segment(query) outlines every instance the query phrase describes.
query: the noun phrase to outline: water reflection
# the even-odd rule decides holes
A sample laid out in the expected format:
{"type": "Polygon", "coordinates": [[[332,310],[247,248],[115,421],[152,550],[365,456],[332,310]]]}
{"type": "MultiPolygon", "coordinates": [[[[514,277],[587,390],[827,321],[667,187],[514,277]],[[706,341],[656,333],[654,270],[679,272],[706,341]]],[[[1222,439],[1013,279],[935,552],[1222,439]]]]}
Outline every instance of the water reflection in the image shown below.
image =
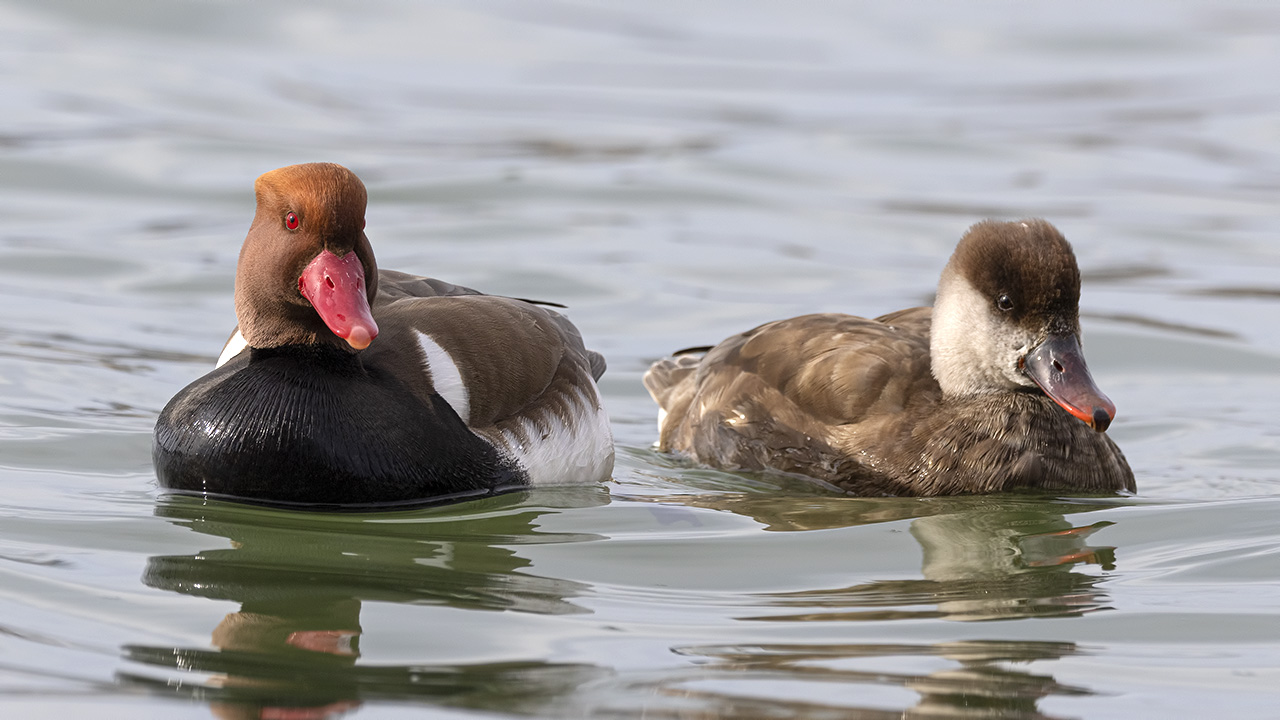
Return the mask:
{"type": "MultiPolygon", "coordinates": [[[[910,534],[922,549],[921,578],[865,581],[845,586],[756,595],[764,611],[738,618],[749,623],[867,623],[915,620],[983,621],[1035,617],[1066,617],[1108,609],[1104,573],[1085,571],[1090,565],[1107,572],[1115,569],[1115,547],[1091,544],[1090,537],[1113,522],[1073,523],[1073,515],[1099,509],[1092,505],[1025,497],[994,497],[925,499],[776,498],[754,493],[711,493],[661,499],[749,515],[773,531],[793,532],[907,521],[910,534]]],[[[679,647],[674,651],[700,661],[696,673],[653,680],[650,691],[679,698],[679,705],[733,709],[733,717],[881,718],[951,716],[1046,718],[1037,705],[1042,697],[1092,695],[1089,689],[1062,684],[1050,675],[1011,665],[1055,660],[1083,652],[1075,643],[974,640],[928,644],[843,644],[807,643],[679,647]],[[849,685],[849,704],[816,703],[810,699],[839,697],[832,684],[849,685]]],[[[668,717],[698,716],[671,712],[668,717]]]]}
{"type": "Polygon", "coordinates": [[[774,621],[863,621],[938,618],[953,620],[985,620],[1032,617],[1072,616],[1107,608],[1108,598],[1099,587],[1106,576],[1080,571],[1091,564],[1105,571],[1115,570],[1115,547],[1090,545],[1090,535],[1114,523],[1103,521],[1075,526],[1067,516],[1093,510],[1098,506],[1016,496],[926,499],[882,498],[810,498],[792,503],[751,494],[683,496],[679,502],[746,514],[775,531],[817,530],[910,519],[909,531],[922,548],[921,579],[871,581],[838,588],[805,590],[764,596],[766,606],[799,612],[763,615],[748,619],[774,621]]]}
{"type": "MultiPolygon", "coordinates": [[[[456,706],[516,708],[540,705],[605,672],[596,666],[535,661],[445,665],[361,665],[361,606],[366,601],[543,614],[587,613],[575,600],[587,587],[579,583],[525,573],[528,562],[504,545],[586,541],[595,535],[541,533],[535,521],[554,508],[534,505],[526,494],[513,494],[445,510],[368,516],[289,513],[175,498],[157,507],[157,514],[199,533],[231,541],[229,546],[188,555],[151,557],[142,580],[149,586],[195,596],[241,603],[210,632],[212,649],[127,646],[125,658],[150,668],[178,673],[176,680],[137,672],[123,676],[122,681],[205,699],[219,718],[325,718],[345,713],[369,699],[412,699],[456,706]]],[[[607,494],[598,487],[555,494],[560,503],[582,507],[607,503],[607,494]]]]}
{"type": "Polygon", "coordinates": [[[1032,527],[1003,525],[1000,516],[960,514],[916,518],[909,529],[923,548],[922,579],[873,581],[839,588],[782,593],[770,596],[770,604],[782,608],[801,608],[804,612],[753,618],[774,621],[864,621],[938,618],[967,621],[1017,618],[1074,616],[1107,608],[1107,597],[1098,587],[1104,577],[1076,571],[1079,565],[1095,564],[1107,569],[1114,569],[1114,548],[1089,546],[1087,537],[1110,522],[1074,527],[1060,516],[1047,518],[1032,527]]]}
{"type": "MultiPolygon", "coordinates": [[[[677,652],[709,662],[694,675],[664,683],[658,691],[681,695],[685,701],[741,709],[732,716],[742,718],[800,717],[817,718],[989,717],[1043,719],[1053,717],[1040,712],[1036,704],[1044,697],[1091,695],[1089,690],[1060,683],[1050,676],[1008,667],[1008,663],[1025,663],[1057,659],[1081,652],[1073,642],[964,641],[933,644],[886,644],[709,646],[680,648],[677,652]],[[825,689],[836,683],[846,684],[854,697],[866,699],[842,706],[805,700],[784,701],[752,698],[751,685],[781,682],[821,683],[825,689]],[[878,708],[891,695],[876,693],[900,688],[918,693],[918,702],[903,711],[878,708]],[[941,669],[928,673],[885,671],[884,666],[905,661],[916,665],[931,658],[947,661],[941,669]]],[[[817,688],[806,697],[829,696],[831,691],[817,688]]]]}
{"type": "MultiPolygon", "coordinates": [[[[972,639],[949,642],[852,642],[840,632],[879,626],[891,638],[899,620],[937,619],[966,621],[1079,615],[1108,607],[1102,583],[1115,562],[1115,549],[1091,543],[1091,536],[1110,522],[1073,522],[1099,506],[1030,497],[919,499],[833,497],[812,493],[701,491],[653,499],[688,514],[703,506],[751,517],[773,532],[851,529],[851,540],[898,523],[922,550],[919,578],[869,579],[835,586],[735,595],[709,591],[699,612],[718,605],[725,611],[700,638],[667,639],[662,629],[600,617],[632,642],[649,638],[674,661],[636,668],[616,657],[603,662],[556,661],[543,652],[503,648],[500,661],[448,662],[447,643],[421,633],[423,662],[377,662],[362,645],[365,603],[565,616],[589,614],[609,588],[587,585],[592,561],[580,557],[581,580],[537,574],[533,545],[586,542],[602,562],[615,562],[618,543],[644,543],[670,535],[659,512],[645,532],[632,527],[611,540],[587,533],[549,533],[544,517],[563,508],[588,508],[610,501],[603,488],[578,489],[555,503],[534,495],[509,495],[446,508],[367,516],[285,512],[173,498],[155,510],[162,518],[210,538],[213,550],[149,558],[143,579],[147,585],[197,597],[238,602],[238,607],[212,626],[207,647],[128,646],[124,656],[138,668],[120,677],[126,684],[203,700],[219,718],[332,718],[371,702],[389,701],[553,717],[606,716],[625,718],[858,718],[982,714],[1044,719],[1038,705],[1043,697],[1089,695],[1091,690],[1061,683],[1044,671],[1045,664],[1083,651],[1073,643],[972,639]],[[723,642],[716,623],[736,628],[733,641],[723,642]],[[822,624],[824,641],[811,641],[814,622],[822,624]],[[760,630],[768,642],[748,643],[760,630]]],[[[634,587],[655,588],[656,608],[670,596],[664,557],[635,566],[634,587]]],[[[476,633],[476,619],[456,629],[429,617],[430,633],[476,633]]],[[[690,553],[705,552],[713,537],[692,533],[690,553]]]]}

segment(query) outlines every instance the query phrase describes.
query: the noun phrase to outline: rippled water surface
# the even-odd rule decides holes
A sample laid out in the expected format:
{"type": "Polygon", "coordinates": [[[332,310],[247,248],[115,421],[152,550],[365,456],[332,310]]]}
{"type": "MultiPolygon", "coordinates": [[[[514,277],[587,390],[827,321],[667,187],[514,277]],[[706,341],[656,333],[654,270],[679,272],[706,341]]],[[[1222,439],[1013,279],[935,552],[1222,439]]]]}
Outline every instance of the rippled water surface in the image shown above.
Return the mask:
{"type": "Polygon", "coordinates": [[[1280,100],[1280,8],[1252,2],[901,3],[791,2],[283,2],[0,0],[0,713],[7,717],[419,717],[676,718],[1101,717],[1275,717],[1280,707],[1280,100]],[[158,494],[148,456],[153,418],[171,395],[210,366],[234,322],[231,295],[236,256],[253,211],[252,179],[281,164],[340,161],[369,186],[368,232],[382,265],[502,293],[559,300],[611,368],[602,382],[619,449],[615,480],[601,487],[527,493],[408,513],[319,515],[210,504],[158,494]],[[1082,306],[1090,367],[1121,411],[1111,431],[1135,467],[1136,498],[993,497],[926,500],[839,497],[803,481],[698,470],[652,451],[655,409],[639,383],[645,366],[668,350],[716,341],[766,320],[819,310],[872,315],[929,302],[938,273],[963,229],[983,217],[1046,216],[1073,240],[1086,278],[1082,306]]]}

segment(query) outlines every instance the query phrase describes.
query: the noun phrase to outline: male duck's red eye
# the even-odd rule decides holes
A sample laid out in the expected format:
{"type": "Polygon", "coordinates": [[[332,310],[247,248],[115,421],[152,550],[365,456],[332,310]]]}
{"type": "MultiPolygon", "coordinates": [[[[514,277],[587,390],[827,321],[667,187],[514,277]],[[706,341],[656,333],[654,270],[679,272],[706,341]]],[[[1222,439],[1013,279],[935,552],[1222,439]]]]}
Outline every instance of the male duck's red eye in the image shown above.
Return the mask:
{"type": "Polygon", "coordinates": [[[300,221],[295,212],[288,212],[285,217],[285,224],[288,229],[295,230],[299,227],[300,221]]]}

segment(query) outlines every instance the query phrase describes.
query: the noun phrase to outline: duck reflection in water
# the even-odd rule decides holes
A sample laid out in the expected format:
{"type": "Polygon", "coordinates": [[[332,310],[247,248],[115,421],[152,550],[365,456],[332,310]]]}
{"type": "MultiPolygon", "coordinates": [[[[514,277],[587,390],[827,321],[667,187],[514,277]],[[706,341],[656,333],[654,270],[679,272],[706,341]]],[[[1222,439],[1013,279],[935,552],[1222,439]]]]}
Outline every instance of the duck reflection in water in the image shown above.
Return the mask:
{"type": "Polygon", "coordinates": [[[664,496],[661,502],[725,510],[751,517],[773,531],[805,531],[910,520],[908,530],[922,548],[921,579],[873,580],[841,588],[809,590],[761,596],[764,604],[772,608],[804,608],[804,613],[767,615],[755,619],[775,621],[874,620],[941,618],[953,620],[984,620],[1027,617],[1072,616],[1107,608],[1107,597],[1099,587],[1106,576],[1079,571],[1090,564],[1108,572],[1115,568],[1115,547],[1090,545],[1092,534],[1114,523],[1103,521],[1076,526],[1067,517],[1108,507],[1025,495],[984,496],[928,499],[826,497],[815,495],[788,500],[763,493],[729,493],[664,496]]]}
{"type": "Polygon", "coordinates": [[[693,674],[661,681],[654,691],[678,697],[689,707],[751,707],[750,712],[733,717],[766,718],[786,717],[879,719],[925,717],[991,717],[1032,720],[1053,720],[1056,716],[1041,713],[1037,704],[1044,697],[1093,695],[1089,690],[1060,683],[1050,676],[1008,668],[1007,664],[1054,660],[1082,652],[1076,644],[1068,642],[962,641],[933,644],[767,644],[747,646],[696,646],[677,648],[678,653],[705,661],[693,674]],[[846,685],[850,699],[849,704],[822,703],[805,700],[762,699],[752,696],[751,687],[776,682],[822,684],[813,697],[830,697],[832,684],[846,685]],[[882,709],[896,689],[912,691],[920,696],[915,705],[901,712],[882,709]],[[957,664],[926,674],[884,670],[915,664],[930,664],[930,658],[957,664]],[[871,669],[851,669],[860,665],[871,669]]]}
{"type": "Polygon", "coordinates": [[[1089,546],[1088,536],[1112,523],[1103,522],[1075,528],[1059,514],[1008,510],[947,513],[917,518],[910,523],[910,532],[923,548],[922,579],[873,581],[838,589],[807,591],[774,596],[772,600],[779,607],[805,607],[805,613],[792,617],[769,616],[773,620],[886,620],[936,617],[952,620],[984,620],[1077,615],[1106,608],[1107,598],[1098,586],[1104,577],[1078,572],[1077,565],[1090,563],[1114,569],[1114,548],[1089,546]]]}
{"type": "MultiPolygon", "coordinates": [[[[508,710],[537,705],[605,672],[596,666],[536,661],[445,665],[361,665],[361,614],[363,601],[544,614],[585,613],[572,599],[585,591],[580,583],[522,573],[528,562],[500,544],[519,536],[539,536],[548,541],[573,541],[594,536],[551,537],[537,530],[534,522],[547,511],[548,502],[530,508],[526,494],[518,493],[468,504],[463,512],[367,516],[296,514],[176,498],[157,507],[157,514],[200,533],[229,540],[232,546],[183,556],[150,557],[143,578],[147,585],[184,594],[241,603],[212,630],[212,649],[126,646],[126,658],[169,675],[161,678],[148,672],[125,674],[123,681],[207,701],[216,717],[305,720],[336,717],[370,700],[414,701],[449,706],[481,707],[508,710]]],[[[608,502],[601,488],[581,488],[544,494],[578,507],[608,502]]]]}
{"type": "MultiPolygon", "coordinates": [[[[868,580],[847,586],[757,595],[758,611],[738,618],[753,623],[868,623],[893,636],[893,621],[929,619],[984,621],[1038,617],[1068,617],[1108,609],[1102,573],[1081,572],[1090,564],[1108,572],[1115,568],[1115,548],[1090,544],[1090,536],[1113,523],[1074,524],[1071,517],[1100,506],[1024,496],[995,496],[939,499],[859,498],[809,496],[790,499],[767,493],[719,492],[661,498],[661,502],[726,510],[753,518],[772,531],[805,531],[904,521],[923,551],[920,579],[868,580]]],[[[677,648],[678,653],[703,659],[695,675],[657,680],[654,691],[677,696],[696,707],[750,704],[755,716],[851,717],[900,717],[862,704],[872,697],[891,704],[906,698],[892,694],[892,701],[873,692],[913,691],[920,697],[902,716],[954,715],[979,707],[1008,718],[1047,718],[1036,706],[1043,697],[1092,695],[1089,689],[1060,683],[1052,677],[1008,664],[1055,660],[1085,651],[1071,642],[989,641],[980,630],[973,640],[932,644],[860,644],[836,643],[697,646],[677,648]],[[751,688],[767,682],[821,682],[823,689],[811,696],[830,697],[831,683],[850,683],[859,688],[846,706],[760,698],[751,688]],[[950,660],[945,667],[911,658],[950,660]]]]}

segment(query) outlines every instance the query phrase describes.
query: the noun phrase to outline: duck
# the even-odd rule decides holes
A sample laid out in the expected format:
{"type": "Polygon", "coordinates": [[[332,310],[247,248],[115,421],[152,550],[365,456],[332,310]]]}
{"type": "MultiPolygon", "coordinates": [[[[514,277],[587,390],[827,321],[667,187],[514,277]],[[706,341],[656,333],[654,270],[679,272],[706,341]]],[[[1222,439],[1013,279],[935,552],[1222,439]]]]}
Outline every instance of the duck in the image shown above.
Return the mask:
{"type": "Polygon", "coordinates": [[[586,348],[577,327],[546,303],[487,294],[432,278],[379,269],[366,232],[367,188],[351,170],[329,162],[282,167],[259,176],[255,184],[256,212],[238,258],[234,295],[237,325],[213,369],[178,392],[159,413],[153,435],[153,459],[159,485],[169,491],[274,505],[342,508],[446,502],[541,486],[591,484],[610,478],[615,455],[609,421],[596,383],[607,368],[603,356],[586,348]]]}
{"type": "Polygon", "coordinates": [[[709,347],[691,348],[653,362],[642,381],[659,407],[657,449],[706,465],[730,470],[783,472],[809,476],[853,495],[933,496],[1021,491],[1099,493],[1136,492],[1134,474],[1120,449],[1105,432],[1115,417],[1115,404],[1096,386],[1083,356],[1079,318],[1080,273],[1072,247],[1059,230],[1042,218],[1008,222],[985,220],[967,229],[941,274],[933,306],[904,309],[871,319],[838,313],[811,314],[766,323],[709,347]]]}

